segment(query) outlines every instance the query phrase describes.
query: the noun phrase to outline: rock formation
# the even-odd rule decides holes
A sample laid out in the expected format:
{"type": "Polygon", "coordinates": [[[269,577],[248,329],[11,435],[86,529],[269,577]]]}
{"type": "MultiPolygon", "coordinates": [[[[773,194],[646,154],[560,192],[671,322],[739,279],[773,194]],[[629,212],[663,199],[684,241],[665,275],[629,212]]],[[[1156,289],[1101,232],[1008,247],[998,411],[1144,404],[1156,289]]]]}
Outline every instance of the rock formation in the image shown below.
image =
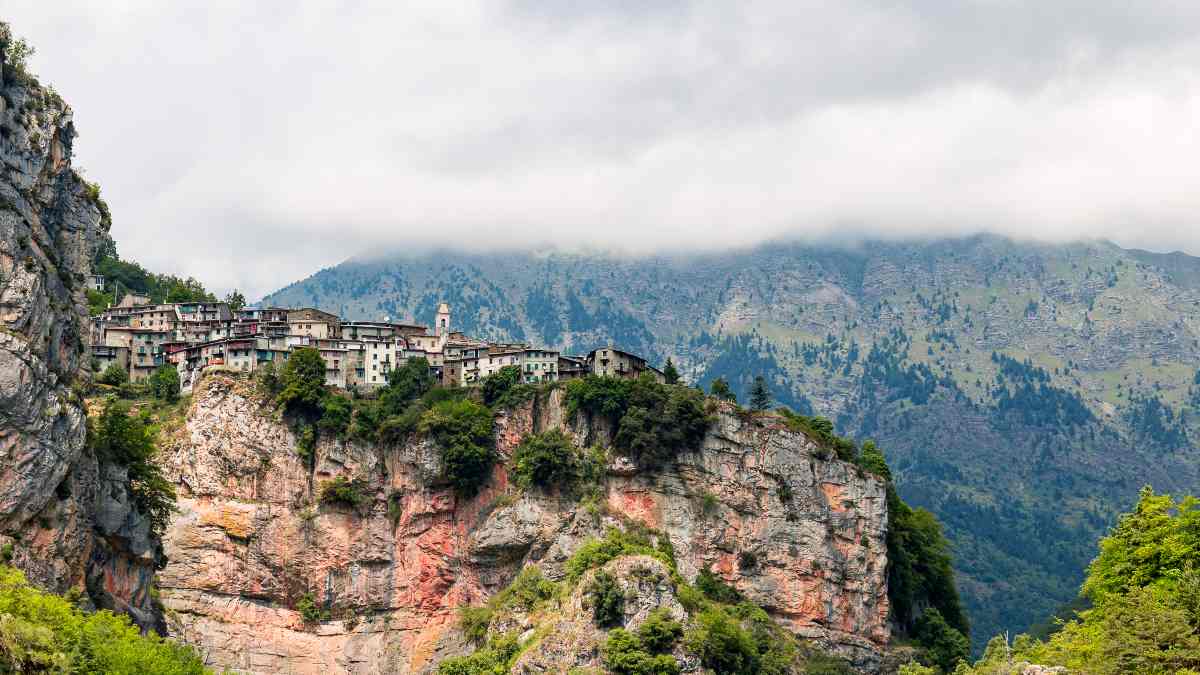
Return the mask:
{"type": "Polygon", "coordinates": [[[439,451],[428,439],[382,447],[325,439],[317,445],[311,471],[297,453],[295,437],[245,380],[225,373],[206,376],[196,388],[186,422],[164,445],[162,462],[179,487],[179,513],[164,538],[169,561],[158,579],[172,634],[200,648],[213,666],[257,673],[426,673],[440,658],[467,650],[458,628],[456,607],[480,603],[508,584],[523,566],[535,563],[549,579],[562,579],[564,562],[581,543],[622,522],[637,521],[668,535],[684,578],[708,568],[797,633],[871,670],[889,639],[885,541],[886,505],[883,483],[850,464],[830,458],[804,435],[787,430],[776,418],[750,418],[723,407],[701,446],[660,471],[646,473],[619,456],[609,464],[598,502],[582,505],[575,499],[511,486],[504,462],[526,434],[557,427],[566,430],[580,447],[607,446],[611,430],[598,420],[566,417],[561,391],[553,390],[496,417],[497,448],[502,458],[486,487],[471,500],[460,500],[439,481],[439,451]],[[317,503],[321,483],[338,477],[360,480],[367,499],[358,508],[317,503]]]}
{"type": "Polygon", "coordinates": [[[86,377],[86,320],[84,287],[95,250],[105,235],[104,209],[96,188],[86,183],[71,165],[74,129],[71,110],[57,95],[0,55],[0,366],[0,549],[5,560],[24,570],[32,582],[53,591],[80,590],[97,606],[127,611],[145,627],[160,623],[149,595],[158,552],[147,522],[131,506],[124,469],[99,463],[85,450],[86,416],[76,384],[86,377]]]}

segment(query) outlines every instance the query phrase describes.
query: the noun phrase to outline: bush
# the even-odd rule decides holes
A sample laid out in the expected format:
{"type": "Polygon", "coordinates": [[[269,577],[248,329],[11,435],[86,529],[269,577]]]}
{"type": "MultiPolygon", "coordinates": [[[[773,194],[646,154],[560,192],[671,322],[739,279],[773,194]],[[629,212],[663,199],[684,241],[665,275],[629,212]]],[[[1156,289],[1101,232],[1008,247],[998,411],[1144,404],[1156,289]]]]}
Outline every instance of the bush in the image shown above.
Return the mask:
{"type": "Polygon", "coordinates": [[[502,368],[482,380],[482,394],[484,403],[489,406],[494,406],[502,401],[509,391],[521,381],[521,370],[519,366],[511,365],[502,368]]]}
{"type": "Polygon", "coordinates": [[[665,535],[655,534],[659,539],[657,547],[651,542],[649,532],[626,531],[610,528],[603,539],[593,539],[582,544],[566,563],[565,569],[568,581],[575,584],[588,570],[600,567],[612,560],[625,555],[646,555],[656,558],[674,570],[675,562],[670,544],[665,535]]]}
{"type": "Polygon", "coordinates": [[[622,624],[624,619],[624,595],[615,578],[606,572],[598,571],[595,575],[585,591],[589,597],[592,607],[594,623],[601,628],[608,628],[622,624]]]}
{"type": "Polygon", "coordinates": [[[516,638],[510,635],[505,635],[493,639],[483,648],[468,656],[447,658],[438,664],[437,675],[492,675],[509,672],[511,665],[520,651],[520,646],[516,638]]]}
{"type": "Polygon", "coordinates": [[[368,496],[363,493],[366,486],[365,481],[358,479],[351,480],[342,475],[334,479],[323,482],[320,489],[319,498],[320,503],[326,505],[341,505],[353,508],[357,508],[368,501],[368,496]]]}
{"type": "Polygon", "coordinates": [[[149,379],[150,390],[154,398],[174,403],[179,400],[181,388],[179,375],[175,365],[165,364],[156,369],[149,379]]]}
{"type": "Polygon", "coordinates": [[[256,381],[258,389],[261,395],[273,399],[277,397],[282,389],[282,385],[274,361],[268,361],[257,369],[256,381]]]}
{"type": "Polygon", "coordinates": [[[328,612],[320,608],[311,592],[303,594],[296,604],[296,609],[300,614],[303,621],[308,624],[314,624],[328,619],[328,612]]]}
{"type": "Polygon", "coordinates": [[[462,497],[473,497],[487,480],[495,460],[493,446],[493,416],[489,409],[473,401],[464,399],[439,402],[422,415],[419,426],[420,430],[436,440],[441,449],[443,476],[462,497]]]}
{"type": "Polygon", "coordinates": [[[487,636],[487,632],[494,614],[494,611],[490,604],[479,607],[463,606],[459,608],[459,626],[466,638],[471,642],[477,645],[483,644],[487,636]]]}
{"type": "Polygon", "coordinates": [[[199,674],[207,672],[200,657],[190,648],[150,633],[143,636],[127,617],[104,610],[86,614],[66,599],[40,591],[28,584],[20,571],[0,565],[0,672],[134,673],[199,674]]]}
{"type": "Polygon", "coordinates": [[[511,584],[495,597],[495,609],[500,610],[518,607],[528,612],[533,610],[544,602],[554,597],[558,592],[558,585],[551,581],[544,578],[539,568],[533,564],[523,568],[511,584]]]}
{"type": "Polygon", "coordinates": [[[683,635],[683,630],[681,624],[673,619],[665,610],[660,608],[653,611],[638,629],[637,633],[640,641],[644,648],[652,653],[665,653],[670,651],[683,635]]]}
{"type": "Polygon", "coordinates": [[[686,641],[689,649],[699,657],[704,666],[719,674],[755,675],[758,664],[758,649],[753,639],[735,620],[719,608],[710,608],[701,612],[695,619],[695,626],[688,634],[686,641]]]}
{"type": "Polygon", "coordinates": [[[638,637],[624,629],[619,628],[611,631],[602,647],[603,660],[607,669],[616,675],[678,675],[681,671],[678,662],[668,654],[651,654],[638,637]]]}
{"type": "Polygon", "coordinates": [[[923,656],[931,663],[938,666],[945,672],[952,672],[958,662],[967,658],[970,651],[969,641],[961,632],[950,626],[936,609],[931,607],[926,609],[918,620],[914,637],[917,644],[922,647],[923,656]]]}
{"type": "Polygon", "coordinates": [[[379,399],[383,417],[401,414],[411,403],[431,390],[435,382],[426,358],[407,359],[403,364],[388,373],[388,384],[379,391],[379,399]]]}
{"type": "Polygon", "coordinates": [[[118,364],[114,362],[107,366],[97,379],[98,383],[114,386],[119,386],[128,382],[128,372],[118,364]]]}
{"type": "Polygon", "coordinates": [[[569,438],[560,430],[555,429],[544,433],[527,435],[513,452],[513,472],[515,483],[526,488],[534,486],[546,489],[556,486],[568,486],[576,477],[577,460],[578,452],[569,438]]]}
{"type": "Polygon", "coordinates": [[[702,569],[695,579],[695,587],[707,598],[716,602],[727,604],[736,604],[741,602],[745,599],[739,591],[716,576],[709,569],[702,569]]]}
{"type": "Polygon", "coordinates": [[[854,443],[833,433],[834,426],[832,422],[822,417],[811,417],[795,413],[786,408],[780,408],[776,410],[787,427],[794,432],[802,433],[806,435],[823,449],[830,450],[841,460],[851,462],[856,462],[858,453],[854,443]]]}
{"type": "Polygon", "coordinates": [[[322,411],[318,426],[321,430],[339,437],[344,436],[350,426],[353,409],[351,401],[343,396],[327,393],[321,403],[322,411]]]}

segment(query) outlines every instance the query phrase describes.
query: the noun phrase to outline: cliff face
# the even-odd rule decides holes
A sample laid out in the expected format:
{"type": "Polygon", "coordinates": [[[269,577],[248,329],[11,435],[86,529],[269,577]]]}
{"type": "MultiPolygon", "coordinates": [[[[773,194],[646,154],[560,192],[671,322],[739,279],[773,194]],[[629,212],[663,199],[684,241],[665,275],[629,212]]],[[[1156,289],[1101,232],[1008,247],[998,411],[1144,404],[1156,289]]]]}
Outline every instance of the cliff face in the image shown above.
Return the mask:
{"type": "MultiPolygon", "coordinates": [[[[881,483],[846,463],[826,458],[808,439],[781,426],[742,419],[723,409],[701,448],[651,476],[618,458],[610,464],[599,507],[510,486],[503,461],[496,466],[491,481],[475,499],[461,501],[437,481],[440,454],[428,440],[381,448],[325,440],[318,445],[311,474],[296,453],[294,436],[258,401],[247,381],[216,374],[199,383],[185,424],[165,446],[162,461],[180,487],[179,513],[163,540],[170,560],[158,578],[173,634],[201,649],[213,665],[251,672],[338,673],[424,673],[441,658],[467,650],[456,626],[457,606],[480,603],[509,583],[523,565],[535,562],[549,578],[561,578],[565,561],[582,542],[628,517],[669,535],[681,573],[690,580],[702,569],[711,569],[795,631],[872,668],[888,640],[884,490],[881,483]],[[365,480],[367,502],[356,509],[316,504],[320,482],[340,476],[365,480]],[[296,608],[306,596],[328,611],[329,620],[307,625],[296,608]]],[[[607,445],[609,429],[587,418],[566,421],[560,393],[556,390],[497,417],[497,448],[505,460],[527,432],[564,428],[580,446],[607,445]]]]}
{"type": "Polygon", "coordinates": [[[101,465],[85,451],[86,425],[82,398],[71,388],[85,373],[86,323],[84,286],[93,254],[103,235],[98,196],[71,167],[72,144],[75,134],[71,111],[58,96],[23,73],[5,65],[0,55],[0,466],[0,541],[5,559],[23,570],[35,584],[58,592],[80,588],[98,606],[128,611],[144,626],[158,622],[149,597],[156,549],[147,524],[130,505],[124,469],[101,465]]]}

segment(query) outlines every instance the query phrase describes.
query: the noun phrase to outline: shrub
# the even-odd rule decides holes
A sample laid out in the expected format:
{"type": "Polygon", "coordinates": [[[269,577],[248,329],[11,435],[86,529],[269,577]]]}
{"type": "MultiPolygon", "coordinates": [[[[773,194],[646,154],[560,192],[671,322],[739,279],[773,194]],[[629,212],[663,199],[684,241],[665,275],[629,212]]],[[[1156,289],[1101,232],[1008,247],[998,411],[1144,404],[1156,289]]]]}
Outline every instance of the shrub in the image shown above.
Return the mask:
{"type": "Polygon", "coordinates": [[[683,630],[681,624],[673,619],[664,609],[658,608],[650,614],[639,628],[637,632],[639,639],[644,648],[652,653],[665,653],[670,651],[683,635],[683,630]]]}
{"type": "Polygon", "coordinates": [[[727,604],[736,604],[743,601],[744,597],[739,591],[716,576],[708,568],[700,571],[695,580],[695,587],[706,597],[716,602],[727,604]]]}
{"type": "Polygon", "coordinates": [[[465,637],[471,642],[478,645],[485,642],[494,611],[490,604],[479,607],[463,606],[459,608],[459,625],[465,637]]]}
{"type": "Polygon", "coordinates": [[[619,628],[611,631],[602,647],[603,661],[608,670],[617,675],[678,675],[681,671],[680,666],[674,658],[667,654],[651,654],[638,636],[619,628]]]}
{"type": "Polygon", "coordinates": [[[351,401],[343,396],[327,393],[321,402],[322,412],[317,427],[336,436],[344,436],[350,425],[353,409],[351,401]]]}
{"type": "Polygon", "coordinates": [[[303,621],[308,624],[315,624],[328,618],[328,612],[320,608],[311,592],[307,592],[296,602],[296,609],[299,613],[303,621]]]}
{"type": "Polygon", "coordinates": [[[366,502],[368,498],[364,493],[365,481],[358,479],[351,480],[343,476],[323,482],[320,489],[319,500],[324,505],[340,505],[357,508],[366,502]]]}
{"type": "Polygon", "coordinates": [[[854,443],[833,433],[833,423],[827,419],[820,417],[811,417],[795,413],[786,408],[780,408],[776,410],[787,427],[794,432],[805,434],[822,448],[833,451],[838,458],[844,461],[855,462],[858,453],[854,443]]]}
{"type": "Polygon", "coordinates": [[[107,366],[97,379],[98,383],[114,386],[119,386],[128,382],[128,372],[118,364],[114,362],[107,366]]]}
{"type": "Polygon", "coordinates": [[[435,439],[441,448],[443,469],[443,476],[462,497],[472,497],[477,493],[480,486],[487,481],[495,458],[493,448],[493,416],[489,409],[470,399],[441,401],[422,415],[419,426],[420,430],[435,439]]]}
{"type": "Polygon", "coordinates": [[[400,414],[415,400],[429,392],[434,387],[434,379],[427,360],[423,358],[407,359],[403,364],[388,373],[388,384],[379,391],[379,401],[384,417],[400,414]]]}
{"type": "Polygon", "coordinates": [[[551,581],[544,578],[539,568],[533,564],[523,568],[511,584],[495,597],[495,608],[500,610],[518,606],[526,611],[531,611],[544,602],[554,597],[558,592],[558,585],[551,581]]]}
{"type": "Polygon", "coordinates": [[[482,383],[482,394],[484,402],[487,406],[494,406],[502,400],[514,386],[521,381],[521,371],[519,366],[511,365],[502,368],[485,378],[482,383]]]}
{"type": "Polygon", "coordinates": [[[520,651],[520,646],[515,636],[505,635],[493,639],[483,648],[468,656],[447,658],[438,664],[437,675],[492,675],[509,672],[513,661],[520,651]]]}
{"type": "Polygon", "coordinates": [[[556,429],[544,433],[527,435],[513,452],[513,471],[515,483],[523,487],[537,486],[544,489],[556,486],[565,486],[570,484],[576,476],[577,460],[578,453],[571,441],[561,430],[556,429]]]}
{"type": "Polygon", "coordinates": [[[585,591],[589,597],[592,606],[593,620],[596,625],[601,628],[608,628],[622,624],[624,617],[624,595],[619,585],[613,576],[603,571],[598,571],[595,575],[585,591]]]}
{"type": "Polygon", "coordinates": [[[154,371],[150,379],[150,390],[154,398],[170,402],[178,401],[181,390],[179,374],[175,366],[170,364],[164,364],[154,371]]]}
{"type": "Polygon", "coordinates": [[[647,533],[610,528],[603,539],[593,539],[582,544],[567,562],[565,568],[568,580],[573,583],[579,580],[586,571],[602,566],[612,560],[625,555],[646,555],[656,558],[674,569],[675,563],[668,541],[666,546],[661,545],[661,541],[665,539],[665,535],[657,535],[660,539],[660,546],[655,547],[647,533]]]}
{"type": "Polygon", "coordinates": [[[922,615],[918,620],[914,636],[916,643],[922,647],[923,654],[929,662],[938,666],[945,672],[951,672],[959,661],[969,657],[970,647],[968,639],[958,630],[950,626],[935,608],[930,607],[925,609],[922,615]]]}
{"type": "Polygon", "coordinates": [[[758,651],[757,646],[749,634],[732,618],[719,608],[710,608],[701,612],[695,619],[695,626],[688,634],[686,641],[689,649],[699,657],[703,665],[718,673],[723,673],[751,675],[755,673],[758,663],[758,651]]]}
{"type": "Polygon", "coordinates": [[[190,648],[150,633],[143,636],[125,615],[116,615],[106,610],[86,614],[67,599],[43,592],[29,585],[20,571],[0,565],[0,671],[9,672],[136,673],[150,672],[168,675],[199,674],[207,672],[200,657],[190,648]]]}
{"type": "Polygon", "coordinates": [[[268,361],[257,369],[256,382],[260,394],[266,397],[273,399],[279,395],[282,387],[278,373],[274,361],[268,361]]]}

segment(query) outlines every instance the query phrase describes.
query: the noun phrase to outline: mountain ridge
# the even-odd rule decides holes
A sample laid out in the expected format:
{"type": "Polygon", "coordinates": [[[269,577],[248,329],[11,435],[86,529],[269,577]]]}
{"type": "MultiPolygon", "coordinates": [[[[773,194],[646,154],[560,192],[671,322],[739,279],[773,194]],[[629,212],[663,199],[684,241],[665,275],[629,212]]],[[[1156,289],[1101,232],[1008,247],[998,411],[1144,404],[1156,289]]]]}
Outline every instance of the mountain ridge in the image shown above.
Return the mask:
{"type": "Polygon", "coordinates": [[[1111,242],[1029,243],[983,234],[918,242],[880,242],[854,250],[789,243],[723,253],[622,258],[608,256],[456,253],[447,251],[381,260],[351,260],[266,296],[266,303],[312,305],[352,318],[428,319],[437,301],[449,301],[463,330],[580,351],[611,341],[661,362],[670,356],[688,380],[703,385],[724,376],[743,399],[756,375],[766,375],[777,403],[834,419],[839,432],[862,439],[875,437],[888,452],[905,500],[931,509],[946,525],[960,555],[959,576],[979,637],[1020,631],[1074,596],[1096,539],[1144,482],[1168,490],[1194,486],[1198,474],[1193,441],[1200,344],[1200,258],[1122,248],[1111,242]],[[1038,532],[1054,532],[1060,550],[1042,550],[1038,532]],[[1014,549],[1013,541],[1036,547],[1031,556],[1014,549]]]}

